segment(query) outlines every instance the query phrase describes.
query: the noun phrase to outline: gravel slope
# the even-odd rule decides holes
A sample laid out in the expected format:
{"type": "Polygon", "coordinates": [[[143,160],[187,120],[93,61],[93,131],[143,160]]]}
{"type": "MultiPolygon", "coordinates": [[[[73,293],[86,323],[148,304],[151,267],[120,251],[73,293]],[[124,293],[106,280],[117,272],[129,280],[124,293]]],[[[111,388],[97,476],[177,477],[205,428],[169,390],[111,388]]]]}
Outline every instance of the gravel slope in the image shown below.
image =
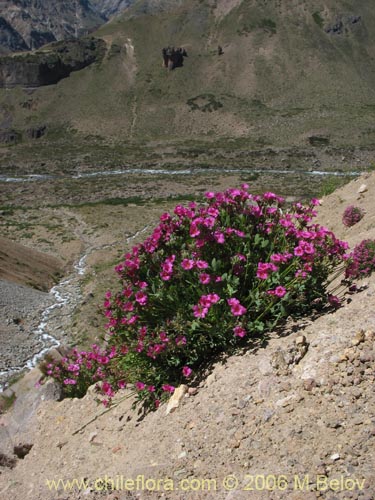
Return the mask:
{"type": "MultiPolygon", "coordinates": [[[[348,295],[345,306],[334,312],[296,324],[291,324],[279,335],[271,335],[268,342],[216,364],[195,395],[185,397],[176,411],[166,416],[165,406],[143,418],[131,411],[131,400],[120,401],[117,407],[102,415],[91,392],[83,400],[43,401],[30,418],[12,437],[14,443],[33,443],[30,453],[13,468],[3,467],[0,477],[0,495],[4,498],[45,500],[62,499],[191,498],[246,499],[352,499],[373,500],[375,496],[375,347],[375,276],[363,281],[360,293],[348,295]],[[45,480],[88,479],[87,488],[50,491],[45,480]],[[107,477],[114,479],[120,489],[117,493],[103,489],[106,484],[93,480],[107,477]],[[211,492],[207,491],[208,483],[202,483],[202,479],[211,479],[211,492]],[[144,485],[138,475],[153,479],[144,485]],[[77,433],[84,423],[89,424],[77,433]],[[155,482],[159,479],[159,492],[155,482]]],[[[321,220],[352,243],[367,237],[375,238],[375,174],[348,185],[324,201],[320,214],[321,220]],[[341,225],[341,217],[345,207],[354,202],[367,210],[366,216],[360,223],[348,230],[341,225]],[[360,195],[357,189],[365,182],[366,190],[360,195]]],[[[1,416],[0,427],[11,428],[12,411],[1,416]]]]}

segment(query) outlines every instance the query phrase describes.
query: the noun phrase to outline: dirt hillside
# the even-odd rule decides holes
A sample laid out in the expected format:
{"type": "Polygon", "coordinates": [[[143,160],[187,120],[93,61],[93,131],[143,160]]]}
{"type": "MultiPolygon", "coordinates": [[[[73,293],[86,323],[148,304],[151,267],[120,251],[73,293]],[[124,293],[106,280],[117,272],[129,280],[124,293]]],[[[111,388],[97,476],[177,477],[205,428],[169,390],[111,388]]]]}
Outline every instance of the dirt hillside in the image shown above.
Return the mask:
{"type": "MultiPolygon", "coordinates": [[[[51,500],[151,498],[183,499],[187,498],[312,500],[317,498],[374,500],[375,496],[375,308],[375,275],[359,283],[361,291],[346,296],[345,305],[334,312],[296,324],[291,323],[281,332],[272,334],[262,345],[254,345],[245,352],[217,362],[208,376],[189,396],[184,397],[176,411],[167,415],[165,405],[143,418],[131,410],[131,399],[123,399],[128,393],[120,393],[117,407],[102,415],[103,407],[96,405],[92,391],[82,400],[48,401],[55,387],[44,388],[33,400],[28,391],[27,408],[22,397],[16,399],[13,409],[0,417],[0,433],[3,449],[0,488],[0,498],[51,500]],[[14,447],[21,444],[27,455],[12,463],[14,447]],[[75,479],[79,482],[71,484],[61,482],[75,479]]],[[[353,244],[365,238],[375,238],[375,174],[368,174],[324,199],[319,220],[353,244]],[[342,212],[351,203],[367,210],[363,220],[348,230],[341,224],[342,212]]],[[[38,374],[32,372],[27,379],[29,385],[38,374]]]]}
{"type": "Polygon", "coordinates": [[[58,277],[62,275],[63,269],[63,264],[61,260],[55,257],[42,253],[19,244],[4,237],[0,237],[0,279],[1,279],[25,285],[44,291],[48,291],[58,277]]]}

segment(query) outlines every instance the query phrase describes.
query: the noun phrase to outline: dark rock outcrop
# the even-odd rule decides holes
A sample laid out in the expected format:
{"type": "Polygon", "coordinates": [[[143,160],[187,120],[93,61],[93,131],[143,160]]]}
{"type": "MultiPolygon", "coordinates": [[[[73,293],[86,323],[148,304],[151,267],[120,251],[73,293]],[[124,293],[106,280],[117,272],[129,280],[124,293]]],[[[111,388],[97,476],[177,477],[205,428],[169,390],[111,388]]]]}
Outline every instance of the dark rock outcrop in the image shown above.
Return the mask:
{"type": "Polygon", "coordinates": [[[26,132],[27,137],[31,139],[38,139],[45,135],[46,129],[46,125],[42,125],[40,126],[36,126],[28,129],[26,132]]]}
{"type": "Polygon", "coordinates": [[[21,134],[16,131],[12,129],[6,129],[4,130],[0,130],[0,144],[7,144],[12,145],[10,144],[15,144],[21,140],[21,134]]]}
{"type": "Polygon", "coordinates": [[[172,70],[178,67],[182,67],[183,63],[184,57],[187,57],[187,51],[183,48],[168,47],[162,49],[163,62],[163,66],[168,69],[172,70]]]}
{"type": "Polygon", "coordinates": [[[333,35],[339,35],[347,33],[353,26],[361,22],[361,16],[357,15],[353,15],[349,16],[340,16],[332,23],[325,29],[326,33],[333,35]]]}
{"type": "Polygon", "coordinates": [[[0,50],[2,47],[8,49],[11,51],[18,51],[27,50],[27,46],[21,35],[2,17],[0,17],[0,50]]]}
{"type": "Polygon", "coordinates": [[[53,84],[69,76],[71,72],[82,69],[96,61],[100,60],[103,54],[105,45],[103,41],[98,39],[91,38],[89,39],[73,40],[64,42],[57,42],[49,46],[47,50],[34,52],[22,55],[7,56],[0,58],[0,87],[7,88],[11,88],[19,85],[26,87],[36,87],[53,84]]]}

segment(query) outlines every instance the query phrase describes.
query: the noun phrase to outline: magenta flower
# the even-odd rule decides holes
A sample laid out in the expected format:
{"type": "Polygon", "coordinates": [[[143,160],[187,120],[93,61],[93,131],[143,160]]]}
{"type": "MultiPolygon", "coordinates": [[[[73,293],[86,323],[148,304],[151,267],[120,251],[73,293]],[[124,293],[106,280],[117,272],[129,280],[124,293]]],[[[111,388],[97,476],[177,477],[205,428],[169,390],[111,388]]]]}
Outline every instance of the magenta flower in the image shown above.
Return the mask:
{"type": "Polygon", "coordinates": [[[162,342],[167,342],[165,343],[169,342],[169,339],[166,333],[164,332],[160,332],[159,336],[162,342]]]}
{"type": "Polygon", "coordinates": [[[210,275],[206,273],[203,273],[199,275],[199,280],[201,284],[205,284],[205,285],[210,283],[211,279],[210,275]]]}
{"type": "Polygon", "coordinates": [[[192,369],[190,367],[186,366],[184,366],[182,370],[183,376],[187,378],[191,376],[192,372],[192,369]]]}
{"type": "Polygon", "coordinates": [[[209,294],[208,297],[211,303],[212,304],[213,304],[217,303],[220,299],[219,295],[218,295],[215,293],[211,294],[209,294]]]}
{"type": "Polygon", "coordinates": [[[165,385],[162,385],[162,389],[164,392],[168,392],[173,393],[175,389],[175,387],[171,385],[167,384],[163,384],[165,385]]]}
{"type": "Polygon", "coordinates": [[[196,263],[195,262],[197,268],[203,270],[201,269],[205,269],[209,267],[208,263],[206,261],[202,260],[197,260],[196,263]]]}
{"type": "Polygon", "coordinates": [[[65,379],[63,380],[65,381],[63,381],[65,385],[76,385],[77,383],[77,381],[73,379],[67,379],[69,378],[65,379]]]}
{"type": "Polygon", "coordinates": [[[146,385],[142,382],[139,382],[139,381],[135,383],[135,385],[136,389],[140,391],[145,389],[146,385]]]}
{"type": "Polygon", "coordinates": [[[235,298],[230,298],[232,299],[227,299],[227,303],[231,306],[231,313],[235,316],[240,316],[246,314],[246,308],[240,304],[239,300],[235,298]]]}
{"type": "Polygon", "coordinates": [[[199,318],[205,318],[208,312],[208,308],[206,307],[204,307],[200,304],[193,306],[193,311],[194,317],[199,318]]]}
{"type": "Polygon", "coordinates": [[[186,345],[187,341],[185,336],[179,336],[175,338],[176,345],[181,346],[186,345]]]}
{"type": "Polygon", "coordinates": [[[233,329],[235,336],[242,338],[246,335],[247,332],[246,331],[243,327],[238,325],[239,326],[234,327],[233,329]]]}
{"type": "Polygon", "coordinates": [[[135,300],[142,306],[146,305],[148,300],[147,295],[142,291],[138,291],[135,296],[135,300]]]}
{"type": "Polygon", "coordinates": [[[185,257],[181,263],[182,268],[185,270],[191,270],[194,266],[194,261],[191,259],[186,259],[185,257]]]}
{"type": "Polygon", "coordinates": [[[277,286],[275,290],[275,295],[280,298],[284,297],[287,291],[286,290],[283,286],[277,286]]]}
{"type": "Polygon", "coordinates": [[[190,236],[194,238],[200,235],[200,231],[197,226],[196,224],[192,223],[190,227],[190,236]]]}
{"type": "Polygon", "coordinates": [[[339,308],[341,305],[341,301],[339,297],[329,294],[328,297],[328,301],[330,305],[336,308],[339,308]]]}
{"type": "Polygon", "coordinates": [[[214,237],[217,243],[222,244],[226,243],[225,242],[225,237],[223,233],[218,231],[217,230],[214,234],[214,237]]]}

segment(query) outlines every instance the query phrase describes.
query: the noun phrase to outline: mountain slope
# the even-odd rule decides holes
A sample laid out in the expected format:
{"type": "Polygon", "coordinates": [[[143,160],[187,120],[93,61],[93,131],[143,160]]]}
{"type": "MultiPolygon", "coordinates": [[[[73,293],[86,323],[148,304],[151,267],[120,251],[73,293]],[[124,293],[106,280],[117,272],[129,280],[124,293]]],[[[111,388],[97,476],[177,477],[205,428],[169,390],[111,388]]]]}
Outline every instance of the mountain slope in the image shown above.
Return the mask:
{"type": "Polygon", "coordinates": [[[8,1],[0,0],[0,52],[6,53],[15,51],[36,49],[52,41],[81,36],[91,31],[107,21],[111,17],[117,14],[132,4],[134,0],[78,0],[63,2],[56,0],[50,0],[46,2],[39,0],[14,0],[8,1]]]}
{"type": "Polygon", "coordinates": [[[30,98],[22,92],[0,92],[0,106],[7,117],[11,108],[12,128],[22,131],[25,123],[46,123],[54,133],[54,139],[64,136],[70,143],[98,145],[100,141],[110,144],[129,141],[199,140],[230,148],[229,139],[241,140],[231,147],[257,148],[290,146],[305,147],[318,138],[316,143],[331,146],[333,155],[337,148],[354,146],[373,149],[375,142],[374,114],[375,106],[375,13],[370,0],[363,0],[360,5],[352,0],[294,0],[287,3],[276,0],[265,2],[255,1],[139,0],[120,16],[101,27],[94,35],[106,41],[108,53],[101,63],[74,74],[57,85],[36,90],[30,98]],[[188,54],[182,66],[170,72],[162,66],[161,50],[166,46],[184,47],[188,54]],[[26,99],[30,102],[31,109],[22,107],[26,99]]]}
{"type": "MultiPolygon", "coordinates": [[[[33,394],[30,388],[39,378],[35,369],[14,388],[17,396],[13,410],[3,415],[0,430],[4,472],[0,476],[0,491],[6,497],[22,500],[32,494],[34,500],[71,499],[112,499],[164,497],[170,499],[243,499],[312,500],[318,498],[345,500],[349,498],[372,500],[375,494],[374,460],[375,424],[374,420],[375,402],[374,385],[375,352],[374,310],[375,276],[370,276],[362,291],[347,296],[342,308],[328,314],[287,325],[281,331],[237,354],[217,361],[210,374],[198,383],[187,382],[192,388],[174,412],[166,415],[166,404],[147,416],[130,409],[134,400],[130,388],[120,392],[115,408],[105,411],[96,403],[94,385],[83,399],[66,399],[61,402],[45,401],[58,393],[53,384],[33,394]],[[8,465],[14,454],[14,442],[33,445],[31,452],[12,469],[8,465]]],[[[374,224],[375,210],[374,198],[375,178],[373,173],[346,186],[324,200],[320,216],[322,221],[340,237],[349,238],[353,244],[365,238],[375,238],[374,224]],[[341,222],[343,208],[353,202],[366,209],[366,216],[356,225],[347,229],[341,222]],[[362,182],[367,185],[368,191],[358,194],[362,182]]]]}

